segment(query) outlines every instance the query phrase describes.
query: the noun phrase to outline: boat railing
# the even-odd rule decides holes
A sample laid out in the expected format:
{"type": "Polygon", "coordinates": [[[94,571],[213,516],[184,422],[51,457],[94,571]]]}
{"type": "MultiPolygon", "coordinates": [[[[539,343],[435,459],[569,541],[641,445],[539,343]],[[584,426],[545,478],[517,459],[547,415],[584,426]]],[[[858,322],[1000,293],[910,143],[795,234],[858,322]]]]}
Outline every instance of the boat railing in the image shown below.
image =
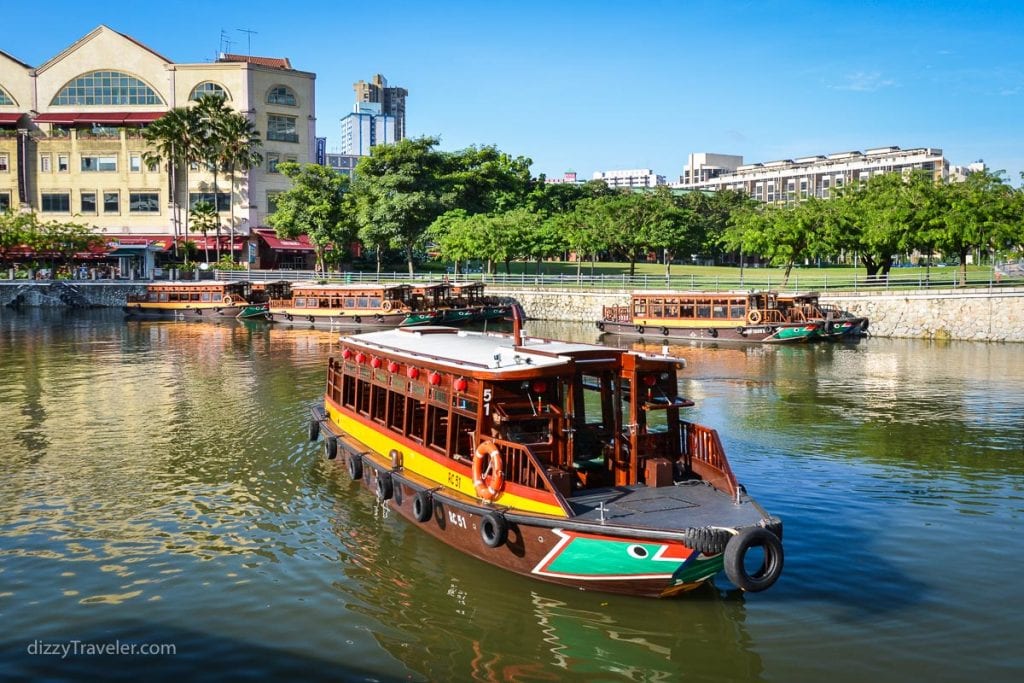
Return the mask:
{"type": "Polygon", "coordinates": [[[698,424],[682,421],[682,452],[686,469],[693,472],[717,489],[727,493],[738,500],[739,486],[728,462],[718,434],[716,430],[698,424]]]}
{"type": "Polygon", "coordinates": [[[530,488],[545,491],[553,495],[564,512],[568,515],[572,515],[572,510],[562,494],[550,479],[546,469],[531,448],[518,443],[495,438],[490,440],[494,442],[502,456],[506,481],[530,488]]]}
{"type": "Polygon", "coordinates": [[[751,309],[748,315],[748,322],[755,324],[779,324],[789,322],[782,311],[774,308],[767,308],[765,309],[751,309]]]}

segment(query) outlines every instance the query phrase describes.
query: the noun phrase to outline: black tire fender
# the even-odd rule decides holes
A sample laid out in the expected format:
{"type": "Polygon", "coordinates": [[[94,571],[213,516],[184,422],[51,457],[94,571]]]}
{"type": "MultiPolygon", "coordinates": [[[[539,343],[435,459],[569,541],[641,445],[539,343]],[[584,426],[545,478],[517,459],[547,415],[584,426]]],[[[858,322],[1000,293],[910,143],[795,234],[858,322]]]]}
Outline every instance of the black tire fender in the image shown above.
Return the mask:
{"type": "Polygon", "coordinates": [[[318,421],[311,418],[309,423],[308,432],[309,441],[311,442],[316,441],[319,436],[320,432],[320,425],[318,421]]]}
{"type": "Polygon", "coordinates": [[[708,328],[708,332],[709,336],[713,338],[717,338],[718,336],[718,330],[714,328],[708,328]]]}
{"type": "Polygon", "coordinates": [[[357,315],[355,316],[354,317],[354,322],[358,324],[359,322],[360,324],[362,320],[361,316],[357,315]]]}
{"type": "Polygon", "coordinates": [[[637,333],[642,335],[644,333],[645,329],[643,325],[637,325],[636,324],[635,329],[637,333]]]}
{"type": "Polygon", "coordinates": [[[288,312],[285,316],[288,321],[292,321],[293,319],[293,315],[289,313],[288,312]]]}
{"type": "Polygon", "coordinates": [[[428,490],[423,490],[416,493],[412,502],[412,513],[414,518],[417,522],[424,523],[431,519],[433,504],[432,495],[428,490]]]}
{"type": "Polygon", "coordinates": [[[391,499],[394,494],[394,483],[390,472],[378,472],[376,479],[375,488],[376,494],[379,500],[385,501],[391,499]]]}
{"type": "Polygon", "coordinates": [[[337,452],[338,446],[337,441],[337,437],[333,436],[327,436],[324,440],[324,457],[328,460],[334,460],[337,456],[337,452]]]}
{"type": "Polygon", "coordinates": [[[749,592],[760,592],[772,586],[780,576],[784,566],[784,555],[781,542],[776,535],[762,527],[748,527],[731,537],[725,547],[723,562],[725,572],[730,581],[742,590],[749,592]],[[753,547],[762,547],[764,554],[764,560],[760,568],[752,574],[748,572],[744,563],[747,552],[753,547]]]}
{"type": "Polygon", "coordinates": [[[668,336],[669,334],[669,329],[666,327],[662,327],[661,330],[662,335],[664,336],[668,336]]]}
{"type": "Polygon", "coordinates": [[[599,331],[603,331],[605,329],[605,325],[603,321],[597,321],[596,323],[596,327],[599,331]]]}
{"type": "Polygon", "coordinates": [[[479,529],[481,538],[485,545],[491,548],[497,548],[504,544],[507,539],[508,527],[507,522],[504,516],[495,512],[486,512],[481,519],[479,529]]]}
{"type": "Polygon", "coordinates": [[[362,478],[363,474],[363,469],[362,456],[358,454],[349,454],[347,461],[347,467],[351,480],[358,480],[362,478]]]}

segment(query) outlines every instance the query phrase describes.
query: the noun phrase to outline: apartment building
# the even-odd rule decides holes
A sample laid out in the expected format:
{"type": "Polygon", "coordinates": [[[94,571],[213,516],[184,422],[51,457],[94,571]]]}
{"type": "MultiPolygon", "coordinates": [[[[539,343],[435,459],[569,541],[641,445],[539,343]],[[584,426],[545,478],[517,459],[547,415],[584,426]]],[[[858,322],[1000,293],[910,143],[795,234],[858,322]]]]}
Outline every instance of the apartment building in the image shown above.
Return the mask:
{"type": "Polygon", "coordinates": [[[896,146],[859,150],[748,164],[743,164],[741,156],[710,154],[692,154],[677,187],[710,190],[729,189],[740,190],[757,200],[769,203],[794,201],[807,196],[828,197],[833,189],[854,182],[863,181],[874,175],[923,169],[933,174],[936,179],[948,179],[951,167],[939,148],[920,148],[902,149],[896,146]]]}
{"type": "Polygon", "coordinates": [[[611,188],[648,188],[666,184],[665,176],[656,174],[650,169],[630,169],[626,170],[598,171],[593,173],[592,180],[603,180],[611,188]]]}
{"type": "Polygon", "coordinates": [[[409,91],[404,88],[389,86],[386,78],[380,74],[376,74],[369,83],[361,80],[353,84],[353,89],[355,93],[356,111],[360,111],[358,105],[364,103],[375,103],[379,105],[378,116],[388,117],[393,123],[393,133],[390,141],[397,141],[406,138],[406,99],[409,91]]]}
{"type": "Polygon", "coordinates": [[[215,204],[226,230],[234,207],[235,231],[242,237],[232,248],[239,252],[251,229],[263,224],[273,209],[274,196],[291,184],[276,168],[282,161],[312,162],[315,152],[315,74],[294,69],[288,59],[225,54],[210,63],[176,63],[126,35],[101,25],[37,68],[0,52],[0,208],[35,210],[45,219],[74,220],[95,226],[111,236],[170,235],[181,231],[171,206],[188,207],[203,199],[215,204]],[[229,106],[249,116],[262,138],[263,164],[230,180],[220,172],[215,195],[213,174],[195,165],[173,198],[167,164],[147,164],[144,129],[170,109],[189,105],[206,92],[223,96],[229,106]]]}

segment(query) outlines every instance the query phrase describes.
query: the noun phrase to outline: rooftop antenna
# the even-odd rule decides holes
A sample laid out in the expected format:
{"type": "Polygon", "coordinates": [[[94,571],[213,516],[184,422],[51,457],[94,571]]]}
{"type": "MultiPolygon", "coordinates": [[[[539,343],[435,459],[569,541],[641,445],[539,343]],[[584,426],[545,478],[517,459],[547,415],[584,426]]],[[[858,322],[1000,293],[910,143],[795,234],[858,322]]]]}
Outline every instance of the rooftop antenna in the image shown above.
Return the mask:
{"type": "Polygon", "coordinates": [[[230,52],[232,41],[229,39],[228,34],[225,29],[221,29],[220,40],[221,47],[220,48],[219,53],[223,54],[230,52]]]}
{"type": "Polygon", "coordinates": [[[251,38],[252,34],[259,33],[255,30],[243,29],[237,29],[237,31],[247,34],[247,55],[251,57],[251,38]]]}

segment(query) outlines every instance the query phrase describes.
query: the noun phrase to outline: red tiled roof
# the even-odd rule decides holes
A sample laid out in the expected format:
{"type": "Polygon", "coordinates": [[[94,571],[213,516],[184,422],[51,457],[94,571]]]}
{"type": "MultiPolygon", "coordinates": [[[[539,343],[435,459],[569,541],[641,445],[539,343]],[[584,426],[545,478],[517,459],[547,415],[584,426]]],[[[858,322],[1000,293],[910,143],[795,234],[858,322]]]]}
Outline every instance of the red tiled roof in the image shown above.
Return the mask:
{"type": "Polygon", "coordinates": [[[218,61],[223,62],[243,62],[272,68],[285,69],[292,69],[290,62],[288,58],[263,57],[245,55],[229,54],[222,54],[218,61]]]}
{"type": "Polygon", "coordinates": [[[274,229],[258,228],[251,231],[266,243],[269,248],[280,251],[304,251],[308,252],[315,251],[314,247],[310,242],[307,235],[299,235],[297,239],[278,238],[274,229]]]}

